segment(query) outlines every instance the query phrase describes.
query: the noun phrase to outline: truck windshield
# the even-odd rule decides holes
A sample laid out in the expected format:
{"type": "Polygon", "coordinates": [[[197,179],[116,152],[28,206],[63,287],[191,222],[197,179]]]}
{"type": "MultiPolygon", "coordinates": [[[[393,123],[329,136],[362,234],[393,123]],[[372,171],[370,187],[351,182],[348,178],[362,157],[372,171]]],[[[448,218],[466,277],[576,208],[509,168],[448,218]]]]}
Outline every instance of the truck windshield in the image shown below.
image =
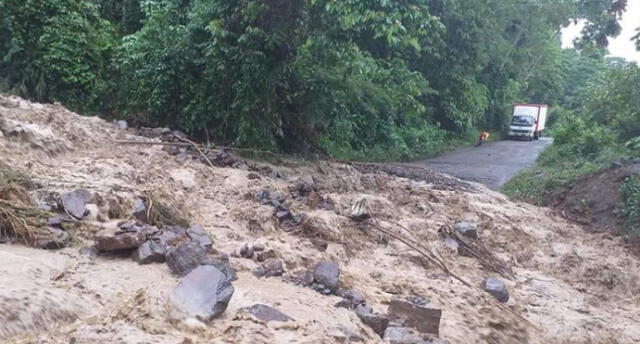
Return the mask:
{"type": "Polygon", "coordinates": [[[514,116],[512,121],[512,125],[523,126],[533,126],[534,124],[534,118],[529,116],[514,116]]]}

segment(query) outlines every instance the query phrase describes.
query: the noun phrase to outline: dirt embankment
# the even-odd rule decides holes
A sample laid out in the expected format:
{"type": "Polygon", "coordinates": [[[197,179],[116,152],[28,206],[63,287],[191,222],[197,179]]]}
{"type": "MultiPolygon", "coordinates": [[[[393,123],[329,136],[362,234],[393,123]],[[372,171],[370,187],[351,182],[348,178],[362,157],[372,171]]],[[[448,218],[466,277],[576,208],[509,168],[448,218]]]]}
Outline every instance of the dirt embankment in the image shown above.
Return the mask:
{"type": "Polygon", "coordinates": [[[640,341],[640,261],[619,248],[620,240],[601,233],[588,233],[547,209],[510,201],[505,197],[481,186],[426,172],[400,171],[326,163],[291,167],[226,160],[226,155],[208,155],[214,167],[189,147],[117,144],[116,140],[150,140],[94,117],[81,117],[57,105],[33,104],[17,98],[0,96],[0,163],[28,174],[36,184],[28,194],[34,200],[44,201],[81,188],[90,191],[91,215],[80,220],[69,246],[58,250],[41,250],[17,243],[0,247],[0,343],[340,343],[349,342],[384,343],[383,339],[352,310],[334,306],[343,299],[324,287],[315,289],[294,283],[321,260],[331,261],[340,268],[339,288],[357,290],[377,314],[386,314],[397,298],[422,298],[441,311],[439,338],[448,343],[636,343],[640,341]],[[205,326],[198,322],[174,321],[168,301],[179,280],[168,264],[139,265],[127,255],[91,253],[95,234],[132,219],[137,197],[151,193],[210,235],[216,252],[230,254],[229,265],[236,270],[235,291],[224,313],[205,326]],[[283,262],[284,277],[257,277],[253,272],[262,265],[241,249],[247,244],[253,248],[261,246],[283,262]],[[475,254],[460,254],[442,239],[459,220],[476,225],[478,238],[468,243],[475,254]],[[266,322],[247,315],[247,307],[257,304],[270,305],[294,320],[285,322],[266,322]],[[487,277],[496,277],[505,282],[511,298],[503,305],[478,288],[487,277]],[[364,199],[372,218],[358,223],[349,217],[355,204],[364,199]],[[280,204],[295,216],[290,217],[265,199],[263,190],[282,195],[280,204]],[[382,228],[420,245],[420,252],[375,228],[382,228]],[[299,178],[310,182],[312,187],[300,189],[299,178]],[[428,260],[420,253],[433,252],[428,260]]]}
{"type": "MultiPolygon", "coordinates": [[[[627,177],[634,175],[640,175],[640,162],[633,160],[618,163],[606,168],[583,177],[572,184],[568,190],[555,196],[551,203],[552,207],[559,210],[563,217],[580,224],[590,231],[606,233],[619,234],[627,232],[619,213],[619,209],[622,198],[622,185],[627,177]]],[[[625,246],[636,253],[640,253],[640,239],[636,236],[627,241],[625,246]]]]}

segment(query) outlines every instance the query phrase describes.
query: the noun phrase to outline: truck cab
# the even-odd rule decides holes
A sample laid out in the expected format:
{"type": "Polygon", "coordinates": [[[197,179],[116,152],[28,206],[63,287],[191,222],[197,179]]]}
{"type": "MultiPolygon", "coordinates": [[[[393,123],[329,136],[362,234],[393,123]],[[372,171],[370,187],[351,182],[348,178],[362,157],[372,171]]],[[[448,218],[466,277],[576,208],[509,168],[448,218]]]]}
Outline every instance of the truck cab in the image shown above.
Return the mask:
{"type": "Polygon", "coordinates": [[[530,141],[539,139],[542,135],[543,131],[545,127],[548,107],[547,105],[529,104],[515,104],[511,124],[509,130],[509,138],[514,139],[525,139],[530,141]]]}

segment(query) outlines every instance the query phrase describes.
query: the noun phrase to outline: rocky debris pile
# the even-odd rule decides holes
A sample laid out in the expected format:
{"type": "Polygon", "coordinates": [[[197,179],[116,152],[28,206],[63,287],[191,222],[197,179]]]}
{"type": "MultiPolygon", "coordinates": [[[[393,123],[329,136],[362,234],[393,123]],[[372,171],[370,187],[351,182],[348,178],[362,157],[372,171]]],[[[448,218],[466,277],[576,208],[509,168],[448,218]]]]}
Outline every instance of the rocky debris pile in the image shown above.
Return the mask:
{"type": "Polygon", "coordinates": [[[390,301],[387,314],[376,313],[371,306],[367,305],[365,298],[362,294],[354,290],[348,290],[339,294],[343,299],[334,306],[338,307],[342,307],[353,310],[363,323],[371,327],[374,332],[393,343],[433,343],[424,338],[433,339],[439,337],[439,329],[442,313],[441,309],[434,306],[424,299],[420,297],[395,298],[390,301]]]}
{"type": "Polygon", "coordinates": [[[275,250],[266,248],[264,244],[249,243],[245,243],[232,254],[234,257],[251,259],[262,264],[251,272],[257,277],[274,277],[281,276],[285,273],[283,261],[278,258],[278,255],[275,250]]]}
{"type": "Polygon", "coordinates": [[[490,277],[484,280],[482,284],[483,290],[490,294],[500,302],[504,303],[508,302],[510,296],[508,290],[506,286],[502,281],[496,278],[490,277]]]}
{"type": "Polygon", "coordinates": [[[304,215],[294,215],[286,205],[284,204],[286,200],[283,196],[277,193],[264,190],[261,190],[256,196],[260,204],[274,206],[274,211],[273,215],[277,220],[280,226],[285,230],[289,230],[301,224],[304,218],[304,215]]]}
{"type": "Polygon", "coordinates": [[[478,237],[477,226],[474,224],[467,222],[462,221],[454,224],[454,230],[466,237],[473,239],[477,239],[478,237]]]}

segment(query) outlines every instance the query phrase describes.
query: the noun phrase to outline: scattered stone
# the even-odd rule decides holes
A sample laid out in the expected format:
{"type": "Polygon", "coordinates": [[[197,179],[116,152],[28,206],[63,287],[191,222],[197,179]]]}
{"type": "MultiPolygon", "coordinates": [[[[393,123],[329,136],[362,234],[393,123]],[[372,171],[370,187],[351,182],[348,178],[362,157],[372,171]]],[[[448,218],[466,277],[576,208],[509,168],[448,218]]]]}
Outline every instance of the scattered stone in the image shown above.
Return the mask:
{"type": "Polygon", "coordinates": [[[94,260],[98,255],[98,251],[93,247],[83,247],[79,249],[79,254],[83,256],[87,257],[92,260],[94,260]]]}
{"type": "Polygon", "coordinates": [[[293,218],[293,214],[289,211],[289,209],[283,206],[280,206],[275,210],[274,215],[279,222],[280,223],[284,222],[286,220],[293,218]]]}
{"type": "Polygon", "coordinates": [[[340,295],[343,299],[334,306],[339,307],[350,309],[354,309],[361,305],[365,305],[366,301],[363,294],[352,289],[351,289],[344,292],[340,295]]]}
{"type": "Polygon", "coordinates": [[[165,255],[168,248],[158,239],[150,239],[145,242],[140,246],[133,252],[132,256],[134,260],[141,264],[161,263],[165,261],[165,255]]]}
{"type": "Polygon", "coordinates": [[[313,280],[315,283],[324,285],[328,289],[332,292],[336,292],[339,288],[340,284],[339,277],[340,279],[340,270],[338,266],[334,263],[329,261],[321,261],[317,263],[313,270],[313,280]]]}
{"type": "Polygon", "coordinates": [[[250,244],[246,243],[236,252],[238,252],[238,256],[244,258],[249,258],[249,259],[253,258],[254,252],[254,247],[250,244]]]}
{"type": "Polygon", "coordinates": [[[224,273],[215,267],[210,265],[203,265],[195,268],[185,276],[172,292],[170,299],[172,306],[178,311],[185,314],[189,317],[195,318],[203,322],[208,323],[213,319],[223,313],[226,309],[234,291],[229,279],[224,273]]]}
{"type": "Polygon", "coordinates": [[[247,177],[250,180],[257,180],[261,179],[260,175],[259,175],[256,173],[252,172],[248,174],[247,177]]]}
{"type": "Polygon", "coordinates": [[[253,244],[253,249],[255,252],[259,252],[264,251],[266,247],[264,246],[266,245],[260,244],[253,244]]]}
{"type": "Polygon", "coordinates": [[[107,214],[110,219],[116,219],[125,217],[126,215],[125,211],[119,198],[115,197],[111,197],[107,199],[108,210],[107,214]]]}
{"type": "Polygon", "coordinates": [[[388,312],[390,317],[395,323],[405,327],[410,327],[415,329],[422,333],[429,333],[438,336],[439,334],[439,326],[442,313],[441,309],[436,308],[423,299],[419,298],[412,298],[407,300],[395,299],[391,300],[388,312]]]}
{"type": "Polygon", "coordinates": [[[126,130],[128,127],[128,123],[124,120],[120,120],[116,121],[116,127],[120,130],[126,130]]]}
{"type": "Polygon", "coordinates": [[[311,238],[310,240],[313,246],[318,250],[322,252],[324,252],[326,251],[328,247],[328,243],[325,241],[321,239],[315,238],[311,238]]]}
{"type": "Polygon", "coordinates": [[[89,191],[85,189],[79,189],[72,192],[69,192],[62,195],[62,206],[65,211],[70,215],[78,219],[80,219],[85,216],[86,212],[86,203],[91,199],[91,195],[89,191]]]}
{"type": "Polygon", "coordinates": [[[143,199],[139,198],[138,197],[135,201],[133,215],[135,218],[144,223],[150,224],[149,214],[147,210],[147,207],[143,199]]]}
{"type": "MultiPolygon", "coordinates": [[[[263,262],[269,259],[278,257],[277,256],[276,253],[274,250],[271,249],[269,250],[258,252],[255,253],[255,257],[256,261],[261,262],[263,262]]],[[[254,251],[256,250],[254,249],[253,249],[254,251]]]]}
{"type": "Polygon", "coordinates": [[[384,315],[374,313],[371,307],[366,306],[361,304],[355,308],[355,312],[360,319],[367,325],[373,329],[378,335],[383,336],[389,324],[389,318],[384,315]]]}
{"type": "Polygon", "coordinates": [[[371,212],[369,204],[367,198],[362,198],[355,202],[351,208],[349,214],[350,218],[356,221],[363,221],[369,219],[371,216],[371,212]]]}
{"type": "Polygon", "coordinates": [[[477,229],[475,225],[467,222],[461,221],[463,222],[458,222],[454,224],[454,230],[455,230],[459,233],[465,236],[473,239],[477,239],[478,238],[477,229]]]}
{"type": "Polygon", "coordinates": [[[503,303],[508,302],[510,296],[505,284],[500,280],[496,278],[490,278],[485,279],[483,285],[483,289],[490,294],[499,301],[503,303]]]}
{"type": "Polygon", "coordinates": [[[68,222],[72,220],[68,217],[64,215],[55,215],[57,216],[50,217],[47,222],[48,226],[57,227],[62,228],[62,224],[65,222],[68,222]]]}
{"type": "Polygon", "coordinates": [[[43,249],[58,249],[62,248],[66,246],[70,243],[70,238],[69,234],[65,231],[58,228],[52,227],[47,228],[48,234],[40,236],[36,239],[36,247],[43,249]]]}
{"type": "Polygon", "coordinates": [[[364,342],[364,339],[360,335],[349,329],[343,326],[338,327],[329,329],[328,331],[328,335],[340,343],[364,342]]]}
{"type": "Polygon", "coordinates": [[[257,319],[264,322],[283,322],[294,321],[294,319],[287,315],[272,307],[262,304],[255,304],[243,310],[247,310],[246,311],[257,319]]]}
{"type": "Polygon", "coordinates": [[[95,246],[98,251],[106,252],[137,248],[147,240],[146,234],[143,230],[133,227],[130,229],[105,229],[98,232],[95,237],[95,246]]]}
{"type": "Polygon", "coordinates": [[[251,272],[257,277],[272,277],[283,276],[284,272],[283,262],[279,259],[274,258],[270,258],[265,261],[262,266],[256,269],[251,272]]]}
{"type": "Polygon", "coordinates": [[[292,192],[295,196],[301,196],[303,197],[308,195],[315,190],[315,183],[312,176],[307,176],[305,177],[298,178],[295,182],[292,192]]]}
{"type": "Polygon", "coordinates": [[[175,275],[184,276],[206,261],[206,253],[204,248],[196,243],[186,241],[181,243],[177,246],[168,250],[166,254],[166,262],[170,269],[175,275]]]}
{"type": "Polygon", "coordinates": [[[202,227],[198,226],[192,226],[185,231],[190,240],[197,243],[201,246],[207,250],[212,250],[213,241],[209,235],[205,231],[202,227]]]}
{"type": "Polygon", "coordinates": [[[422,338],[417,335],[413,333],[412,329],[407,327],[388,327],[384,334],[384,339],[390,343],[388,344],[429,344],[434,343],[430,341],[426,341],[422,338]]]}
{"type": "Polygon", "coordinates": [[[445,236],[443,240],[445,245],[452,250],[458,252],[460,246],[458,242],[449,236],[447,236],[449,235],[445,236]]]}

